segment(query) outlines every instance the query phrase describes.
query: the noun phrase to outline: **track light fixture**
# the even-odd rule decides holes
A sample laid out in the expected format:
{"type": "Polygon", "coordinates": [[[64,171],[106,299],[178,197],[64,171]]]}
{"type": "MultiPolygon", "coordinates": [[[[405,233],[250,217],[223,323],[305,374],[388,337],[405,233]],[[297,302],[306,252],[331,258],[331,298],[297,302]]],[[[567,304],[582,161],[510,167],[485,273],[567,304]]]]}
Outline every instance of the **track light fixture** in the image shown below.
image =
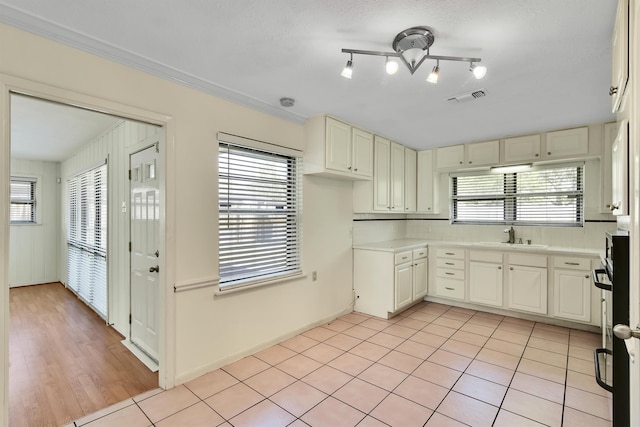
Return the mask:
{"type": "Polygon", "coordinates": [[[437,83],[439,72],[439,60],[447,61],[470,62],[470,69],[477,80],[484,77],[487,71],[486,67],[475,64],[481,62],[481,58],[460,57],[450,56],[431,55],[429,49],[434,42],[435,38],[431,29],[425,26],[420,26],[407,29],[397,34],[392,43],[393,52],[374,51],[351,49],[342,49],[342,53],[350,53],[350,59],[342,72],[342,76],[350,79],[352,77],[353,59],[354,54],[364,55],[381,56],[385,56],[385,69],[388,74],[395,74],[398,68],[398,63],[392,58],[399,58],[405,65],[413,75],[423,62],[428,59],[435,59],[437,63],[432,72],[426,80],[431,83],[437,83]]]}
{"type": "Polygon", "coordinates": [[[432,71],[427,78],[426,81],[430,83],[437,84],[439,75],[439,60],[438,60],[436,65],[433,69],[432,71]]]}
{"type": "Polygon", "coordinates": [[[346,65],[341,74],[344,77],[350,79],[352,78],[353,66],[353,54],[351,54],[351,58],[347,61],[346,65]]]}

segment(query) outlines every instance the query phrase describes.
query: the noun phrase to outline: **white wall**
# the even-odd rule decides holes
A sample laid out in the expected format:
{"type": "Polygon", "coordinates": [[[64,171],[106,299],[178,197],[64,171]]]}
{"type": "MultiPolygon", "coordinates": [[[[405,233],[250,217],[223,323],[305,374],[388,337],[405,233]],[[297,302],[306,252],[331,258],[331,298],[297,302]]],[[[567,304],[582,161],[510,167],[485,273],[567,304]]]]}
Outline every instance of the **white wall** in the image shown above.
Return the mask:
{"type": "Polygon", "coordinates": [[[10,225],[10,234],[9,283],[11,287],[55,282],[59,280],[57,253],[60,185],[56,181],[59,175],[59,163],[17,159],[11,159],[11,176],[37,177],[36,190],[37,224],[10,225]]]}
{"type": "MultiPolygon", "coordinates": [[[[175,351],[175,359],[167,358],[167,383],[181,382],[257,348],[286,337],[310,325],[332,318],[351,308],[351,253],[352,195],[350,183],[310,177],[304,178],[303,259],[305,272],[318,271],[318,281],[312,282],[310,277],[214,299],[212,287],[172,294],[174,283],[184,284],[214,279],[218,276],[217,215],[217,149],[216,134],[220,131],[299,149],[304,149],[304,131],[302,126],[153,76],[0,24],[0,40],[12,41],[0,44],[0,73],[43,84],[45,92],[53,89],[72,92],[67,96],[73,99],[85,97],[90,105],[94,98],[116,110],[122,106],[127,110],[137,109],[165,116],[170,123],[169,148],[165,159],[167,186],[167,221],[165,230],[167,242],[166,295],[169,318],[175,317],[175,323],[164,325],[169,332],[175,330],[175,343],[169,342],[166,347],[168,353],[175,351]]],[[[8,146],[7,133],[0,133],[0,147],[6,152],[8,146]]],[[[3,293],[0,309],[7,313],[7,297],[3,293]]],[[[0,342],[7,346],[6,331],[0,342]]],[[[9,179],[0,176],[0,187],[9,179]]],[[[0,102],[0,114],[7,108],[0,102]]]]}
{"type": "Polygon", "coordinates": [[[129,264],[130,260],[128,251],[129,233],[129,210],[122,212],[121,205],[129,206],[129,183],[128,179],[129,157],[131,151],[141,148],[161,131],[160,127],[137,122],[123,120],[112,127],[83,146],[60,165],[61,187],[60,219],[59,264],[60,280],[65,284],[67,280],[67,253],[66,240],[67,190],[68,180],[79,173],[103,163],[108,158],[108,266],[108,321],[123,335],[128,337],[129,331],[128,317],[130,312],[129,264]]]}

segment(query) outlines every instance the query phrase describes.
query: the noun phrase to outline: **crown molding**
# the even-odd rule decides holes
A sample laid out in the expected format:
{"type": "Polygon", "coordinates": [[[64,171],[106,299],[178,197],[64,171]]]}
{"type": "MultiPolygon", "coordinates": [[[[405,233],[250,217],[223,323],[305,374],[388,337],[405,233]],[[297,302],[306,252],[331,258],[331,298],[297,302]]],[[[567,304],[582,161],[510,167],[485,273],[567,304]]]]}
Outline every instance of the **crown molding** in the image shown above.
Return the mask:
{"type": "Polygon", "coordinates": [[[19,29],[71,47],[121,64],[172,82],[249,107],[268,114],[301,124],[305,122],[308,118],[243,93],[200,78],[193,75],[113,45],[85,34],[10,6],[0,4],[0,22],[19,29]]]}

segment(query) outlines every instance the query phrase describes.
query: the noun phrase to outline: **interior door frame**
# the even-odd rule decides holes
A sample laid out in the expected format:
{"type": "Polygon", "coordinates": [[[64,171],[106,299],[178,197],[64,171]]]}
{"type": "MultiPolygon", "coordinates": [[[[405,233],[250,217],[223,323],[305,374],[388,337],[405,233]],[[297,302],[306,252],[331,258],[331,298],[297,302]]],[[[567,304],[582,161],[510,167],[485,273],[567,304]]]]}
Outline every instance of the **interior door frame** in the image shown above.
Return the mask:
{"type": "MultiPolygon", "coordinates": [[[[160,283],[164,291],[160,293],[159,386],[164,389],[172,388],[175,384],[175,296],[171,284],[175,282],[175,174],[174,159],[171,153],[175,153],[175,120],[170,116],[96,97],[89,94],[77,92],[5,74],[0,73],[0,165],[5,172],[0,174],[0,198],[4,201],[9,201],[10,161],[11,146],[10,135],[10,93],[17,93],[113,115],[164,127],[165,143],[161,147],[159,160],[162,164],[164,173],[160,178],[161,203],[160,208],[160,246],[164,253],[164,270],[159,277],[160,283]]],[[[9,396],[8,384],[9,278],[8,272],[9,258],[9,204],[2,201],[0,212],[0,320],[0,415],[0,426],[4,427],[8,426],[8,406],[9,396]]]]}

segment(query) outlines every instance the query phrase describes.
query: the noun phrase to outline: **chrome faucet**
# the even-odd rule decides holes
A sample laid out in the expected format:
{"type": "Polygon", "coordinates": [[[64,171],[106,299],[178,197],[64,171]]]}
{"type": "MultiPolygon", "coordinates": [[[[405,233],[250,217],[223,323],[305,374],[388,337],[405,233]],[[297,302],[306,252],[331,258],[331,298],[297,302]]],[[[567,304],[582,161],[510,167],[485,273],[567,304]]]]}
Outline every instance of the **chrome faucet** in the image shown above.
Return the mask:
{"type": "Polygon", "coordinates": [[[513,244],[515,243],[515,231],[513,227],[511,227],[509,228],[504,230],[504,233],[508,233],[508,241],[504,243],[508,243],[513,244]]]}

